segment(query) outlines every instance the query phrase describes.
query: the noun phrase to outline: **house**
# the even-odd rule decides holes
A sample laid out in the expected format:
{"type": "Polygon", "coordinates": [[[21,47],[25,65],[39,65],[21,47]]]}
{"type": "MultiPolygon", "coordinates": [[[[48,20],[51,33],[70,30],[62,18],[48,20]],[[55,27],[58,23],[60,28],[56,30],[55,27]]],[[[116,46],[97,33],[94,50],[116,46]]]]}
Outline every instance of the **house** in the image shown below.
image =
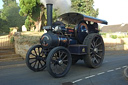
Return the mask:
{"type": "Polygon", "coordinates": [[[124,24],[120,24],[114,25],[103,26],[101,29],[101,32],[107,33],[111,33],[109,32],[114,33],[127,33],[128,31],[128,23],[124,24]]]}

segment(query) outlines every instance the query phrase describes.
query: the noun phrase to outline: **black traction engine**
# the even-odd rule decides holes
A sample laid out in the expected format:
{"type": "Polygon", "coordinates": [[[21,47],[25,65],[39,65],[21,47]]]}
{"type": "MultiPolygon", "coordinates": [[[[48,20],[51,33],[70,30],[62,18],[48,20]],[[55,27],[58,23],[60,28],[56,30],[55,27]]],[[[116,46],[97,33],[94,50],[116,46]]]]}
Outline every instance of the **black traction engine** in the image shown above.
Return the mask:
{"type": "Polygon", "coordinates": [[[40,39],[40,45],[35,45],[31,47],[28,51],[26,55],[26,63],[29,68],[34,71],[43,71],[46,67],[48,71],[52,76],[57,78],[65,76],[68,72],[72,64],[75,64],[79,59],[84,60],[84,62],[89,66],[87,67],[95,68],[100,67],[102,63],[104,58],[105,49],[103,40],[100,34],[99,33],[98,27],[98,23],[105,24],[107,24],[107,21],[95,18],[78,13],[72,12],[67,13],[63,14],[59,17],[59,20],[53,23],[52,22],[52,4],[47,4],[47,26],[44,26],[43,29],[47,30],[47,33],[43,34],[40,39]]]}

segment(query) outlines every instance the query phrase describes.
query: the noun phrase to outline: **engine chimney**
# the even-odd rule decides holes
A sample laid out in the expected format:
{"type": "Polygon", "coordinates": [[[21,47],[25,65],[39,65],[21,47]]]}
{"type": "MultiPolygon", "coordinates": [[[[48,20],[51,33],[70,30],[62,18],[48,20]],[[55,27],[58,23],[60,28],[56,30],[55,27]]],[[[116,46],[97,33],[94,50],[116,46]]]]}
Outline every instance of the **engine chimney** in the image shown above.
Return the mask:
{"type": "Polygon", "coordinates": [[[52,8],[53,4],[47,4],[47,26],[52,26],[52,8]]]}

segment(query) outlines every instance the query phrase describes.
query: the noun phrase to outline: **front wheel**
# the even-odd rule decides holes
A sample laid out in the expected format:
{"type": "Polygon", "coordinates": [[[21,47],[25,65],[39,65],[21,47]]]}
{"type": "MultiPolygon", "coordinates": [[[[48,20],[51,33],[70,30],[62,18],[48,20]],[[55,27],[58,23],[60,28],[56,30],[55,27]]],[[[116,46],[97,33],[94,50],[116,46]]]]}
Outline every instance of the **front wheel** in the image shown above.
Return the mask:
{"type": "Polygon", "coordinates": [[[46,64],[48,72],[54,77],[57,78],[65,76],[68,72],[71,66],[72,62],[72,58],[69,51],[65,48],[60,46],[58,47],[56,47],[52,49],[49,53],[46,61],[48,62],[46,64]]]}
{"type": "Polygon", "coordinates": [[[37,71],[41,71],[45,69],[46,67],[46,60],[47,54],[47,50],[44,49],[40,46],[42,45],[35,45],[31,47],[28,51],[26,55],[26,63],[29,69],[30,69],[37,72],[37,71]]]}

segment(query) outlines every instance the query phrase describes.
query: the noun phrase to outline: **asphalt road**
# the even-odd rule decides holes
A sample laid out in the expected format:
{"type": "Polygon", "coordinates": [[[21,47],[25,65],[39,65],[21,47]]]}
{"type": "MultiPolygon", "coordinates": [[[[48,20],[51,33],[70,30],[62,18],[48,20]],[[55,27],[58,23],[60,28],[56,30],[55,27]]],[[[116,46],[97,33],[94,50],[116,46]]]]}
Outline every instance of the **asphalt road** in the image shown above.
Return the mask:
{"type": "Polygon", "coordinates": [[[107,52],[102,66],[100,68],[94,69],[89,68],[85,65],[83,61],[79,61],[77,64],[72,66],[69,72],[65,77],[61,78],[54,78],[48,74],[47,70],[45,70],[41,72],[34,72],[28,69],[24,62],[25,61],[5,62],[0,62],[0,85],[62,85],[62,83],[67,82],[72,82],[76,85],[128,85],[128,81],[125,77],[123,73],[123,70],[127,67],[128,63],[128,53],[126,50],[125,52],[121,51],[111,52],[107,52]]]}

